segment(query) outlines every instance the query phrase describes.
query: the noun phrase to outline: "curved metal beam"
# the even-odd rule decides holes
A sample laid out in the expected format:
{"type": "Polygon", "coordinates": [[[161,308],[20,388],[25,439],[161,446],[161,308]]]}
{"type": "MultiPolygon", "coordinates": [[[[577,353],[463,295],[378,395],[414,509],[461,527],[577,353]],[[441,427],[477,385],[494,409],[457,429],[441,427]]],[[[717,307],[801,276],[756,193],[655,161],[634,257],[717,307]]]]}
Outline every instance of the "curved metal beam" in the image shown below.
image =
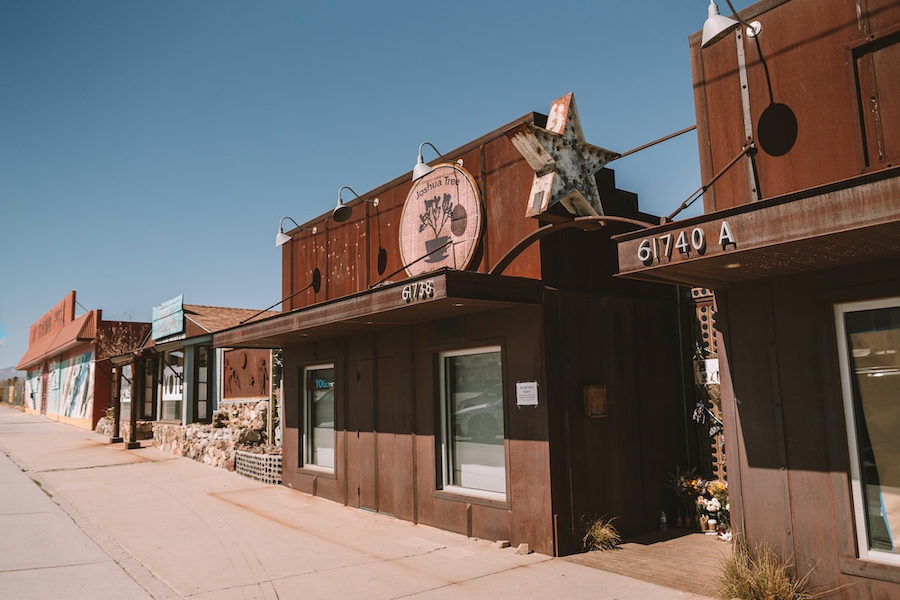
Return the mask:
{"type": "Polygon", "coordinates": [[[586,231],[599,229],[603,227],[609,222],[615,222],[631,224],[643,228],[647,228],[659,224],[624,217],[612,216],[589,216],[577,217],[572,220],[546,225],[526,236],[510,249],[489,272],[490,275],[500,275],[509,265],[516,258],[527,248],[536,241],[554,232],[572,228],[579,228],[586,231]]]}

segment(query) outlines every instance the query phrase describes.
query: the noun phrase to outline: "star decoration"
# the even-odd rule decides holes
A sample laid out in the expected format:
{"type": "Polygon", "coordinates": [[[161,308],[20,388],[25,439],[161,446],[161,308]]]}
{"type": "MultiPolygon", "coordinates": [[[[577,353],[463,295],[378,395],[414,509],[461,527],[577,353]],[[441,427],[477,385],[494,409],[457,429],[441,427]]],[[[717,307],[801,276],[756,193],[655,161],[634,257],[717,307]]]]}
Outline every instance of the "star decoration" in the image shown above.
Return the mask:
{"type": "Polygon", "coordinates": [[[604,214],[594,174],[609,162],[617,157],[617,153],[586,143],[575,103],[574,94],[570,93],[552,103],[546,129],[530,124],[523,124],[507,132],[507,136],[535,172],[526,215],[530,217],[540,217],[557,204],[561,204],[569,213],[578,216],[600,216],[604,214]]]}

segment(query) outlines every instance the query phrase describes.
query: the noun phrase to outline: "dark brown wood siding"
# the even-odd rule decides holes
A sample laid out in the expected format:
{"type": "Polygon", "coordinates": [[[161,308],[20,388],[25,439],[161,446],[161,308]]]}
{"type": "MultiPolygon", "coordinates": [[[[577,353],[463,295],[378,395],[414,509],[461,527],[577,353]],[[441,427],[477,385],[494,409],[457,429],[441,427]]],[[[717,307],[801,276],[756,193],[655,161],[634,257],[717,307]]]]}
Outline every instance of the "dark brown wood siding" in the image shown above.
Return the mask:
{"type": "Polygon", "coordinates": [[[552,402],[544,385],[541,307],[522,307],[381,330],[373,333],[285,348],[285,392],[284,483],[296,489],[353,506],[395,515],[399,518],[485,539],[509,539],[513,544],[528,543],[533,550],[547,554],[554,554],[550,495],[549,454],[547,443],[547,411],[552,402]],[[506,502],[483,501],[478,498],[441,493],[440,471],[437,357],[442,350],[500,344],[504,353],[505,442],[509,488],[506,502]],[[303,427],[300,373],[304,365],[335,363],[336,465],[334,476],[302,468],[299,463],[299,438],[303,427]],[[543,389],[539,407],[518,410],[515,405],[515,382],[537,380],[543,389]]]}

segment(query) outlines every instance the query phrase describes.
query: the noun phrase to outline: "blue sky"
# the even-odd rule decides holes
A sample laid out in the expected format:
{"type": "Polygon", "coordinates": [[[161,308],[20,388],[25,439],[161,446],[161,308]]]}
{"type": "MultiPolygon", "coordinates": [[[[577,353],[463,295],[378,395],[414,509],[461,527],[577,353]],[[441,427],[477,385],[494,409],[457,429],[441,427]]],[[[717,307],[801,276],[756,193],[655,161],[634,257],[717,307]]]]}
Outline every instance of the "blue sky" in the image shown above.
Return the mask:
{"type": "MultiPolygon", "coordinates": [[[[446,153],[531,111],[546,113],[552,100],[574,91],[587,142],[622,152],[695,123],[687,36],[701,29],[707,10],[707,0],[590,1],[324,2],[3,0],[0,4],[0,260],[5,276],[0,288],[0,368],[15,365],[27,348],[28,327],[74,288],[81,307],[103,309],[105,319],[150,320],[151,307],[182,293],[186,303],[262,309],[280,300],[280,251],[273,246],[279,220],[287,214],[301,223],[332,210],[338,189],[346,184],[361,194],[411,170],[422,140],[446,153]]],[[[643,211],[670,214],[700,183],[694,132],[611,164],[620,188],[638,193],[643,211]]],[[[752,2],[735,1],[738,11],[752,2]]]]}

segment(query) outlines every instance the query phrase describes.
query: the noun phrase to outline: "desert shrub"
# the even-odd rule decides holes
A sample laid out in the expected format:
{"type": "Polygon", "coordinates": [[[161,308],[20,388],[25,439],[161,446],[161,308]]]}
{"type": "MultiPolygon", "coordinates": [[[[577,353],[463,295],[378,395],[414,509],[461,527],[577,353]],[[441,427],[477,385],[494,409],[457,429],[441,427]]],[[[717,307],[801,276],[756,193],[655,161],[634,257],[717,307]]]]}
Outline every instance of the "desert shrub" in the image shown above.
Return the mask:
{"type": "Polygon", "coordinates": [[[757,545],[751,551],[741,539],[734,543],[732,554],[722,561],[719,577],[720,588],[719,595],[724,599],[757,600],[811,600],[821,595],[808,590],[808,583],[811,571],[799,578],[795,578],[793,561],[783,559],[772,549],[764,545],[757,545]]]}
{"type": "Polygon", "coordinates": [[[604,517],[584,518],[585,534],[582,539],[583,547],[586,551],[602,551],[615,549],[621,541],[621,537],[616,529],[612,524],[614,518],[608,519],[604,517]]]}

